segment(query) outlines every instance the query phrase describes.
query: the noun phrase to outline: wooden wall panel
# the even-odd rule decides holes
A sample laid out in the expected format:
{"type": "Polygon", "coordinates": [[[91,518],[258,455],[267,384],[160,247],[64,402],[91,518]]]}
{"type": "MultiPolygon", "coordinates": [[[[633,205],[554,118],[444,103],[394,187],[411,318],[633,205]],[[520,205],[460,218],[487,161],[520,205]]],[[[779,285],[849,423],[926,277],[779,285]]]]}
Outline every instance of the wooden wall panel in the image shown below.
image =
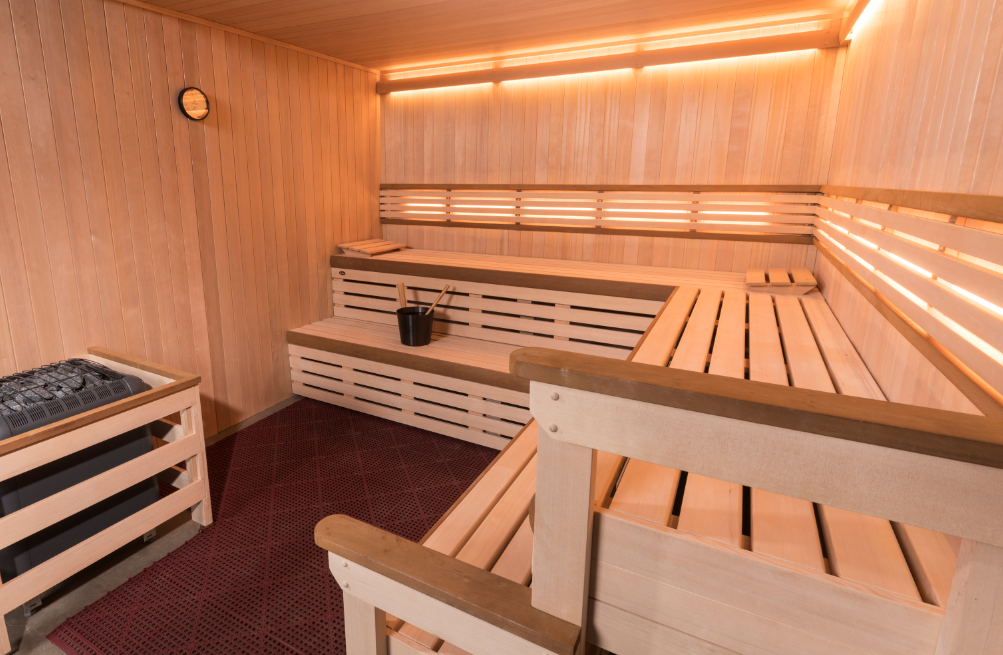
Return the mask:
{"type": "Polygon", "coordinates": [[[1003,195],[1003,65],[1003,4],[995,0],[884,0],[870,4],[855,28],[848,55],[829,183],[835,185],[1003,195]]]}
{"type": "Polygon", "coordinates": [[[378,236],[378,105],[374,74],[260,40],[110,0],[0,0],[0,308],[0,376],[85,352],[87,345],[102,346],[201,374],[206,434],[213,434],[288,397],[290,390],[284,331],[330,316],[328,257],[339,243],[378,236]],[[177,108],[176,94],[187,85],[204,89],[212,107],[205,122],[188,121],[177,108]]]}
{"type": "Polygon", "coordinates": [[[743,273],[749,268],[783,267],[790,268],[799,267],[814,268],[817,252],[814,245],[637,236],[609,236],[516,230],[388,225],[383,225],[383,238],[421,249],[608,263],[695,269],[743,273]]]}
{"type": "Polygon", "coordinates": [[[826,181],[844,49],[825,49],[529,80],[395,93],[385,96],[382,103],[383,183],[613,184],[818,184],[826,181]]]}

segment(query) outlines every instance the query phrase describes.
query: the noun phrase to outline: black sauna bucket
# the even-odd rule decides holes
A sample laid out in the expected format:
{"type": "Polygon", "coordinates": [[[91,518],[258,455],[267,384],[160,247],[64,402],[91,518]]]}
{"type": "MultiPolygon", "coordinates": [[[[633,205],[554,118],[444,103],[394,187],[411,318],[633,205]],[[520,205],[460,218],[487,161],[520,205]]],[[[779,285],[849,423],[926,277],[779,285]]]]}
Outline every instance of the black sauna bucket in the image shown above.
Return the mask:
{"type": "Polygon", "coordinates": [[[401,343],[408,346],[423,346],[430,344],[435,311],[428,313],[428,307],[418,306],[410,306],[397,309],[397,314],[401,343]]]}

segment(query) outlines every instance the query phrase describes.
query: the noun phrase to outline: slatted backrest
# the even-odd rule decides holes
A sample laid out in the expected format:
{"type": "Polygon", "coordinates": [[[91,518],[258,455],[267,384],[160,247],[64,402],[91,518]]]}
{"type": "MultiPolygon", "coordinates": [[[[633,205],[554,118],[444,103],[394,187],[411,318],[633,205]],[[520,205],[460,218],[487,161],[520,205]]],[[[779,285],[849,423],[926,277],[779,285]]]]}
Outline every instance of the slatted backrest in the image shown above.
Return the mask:
{"type": "Polygon", "coordinates": [[[838,197],[820,197],[815,232],[821,244],[828,247],[856,273],[891,301],[894,305],[997,390],[1003,390],[1003,224],[967,219],[962,216],[943,214],[838,197]]]}
{"type": "Polygon", "coordinates": [[[381,218],[410,220],[559,225],[720,232],[802,235],[811,234],[817,196],[812,194],[721,192],[560,191],[412,189],[382,189],[381,194],[381,218]]]}
{"type": "Polygon", "coordinates": [[[519,346],[540,346],[625,359],[663,304],[657,301],[444,279],[340,268],[332,268],[334,316],[396,325],[397,283],[404,283],[407,287],[406,297],[410,305],[430,306],[445,284],[451,287],[435,310],[434,331],[519,346]]]}

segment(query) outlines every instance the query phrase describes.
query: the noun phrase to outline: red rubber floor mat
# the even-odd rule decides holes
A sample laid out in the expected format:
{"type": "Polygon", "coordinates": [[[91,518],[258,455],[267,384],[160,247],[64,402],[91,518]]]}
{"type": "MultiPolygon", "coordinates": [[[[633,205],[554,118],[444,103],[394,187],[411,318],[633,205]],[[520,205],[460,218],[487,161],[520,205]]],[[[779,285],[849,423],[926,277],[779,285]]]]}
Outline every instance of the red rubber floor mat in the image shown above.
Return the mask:
{"type": "Polygon", "coordinates": [[[326,554],[313,543],[313,528],[324,515],[346,514],[412,540],[419,540],[497,454],[494,450],[315,401],[304,399],[208,448],[209,475],[216,523],[61,625],[47,637],[69,654],[170,654],[345,653],[342,595],[328,569],[326,554]]]}

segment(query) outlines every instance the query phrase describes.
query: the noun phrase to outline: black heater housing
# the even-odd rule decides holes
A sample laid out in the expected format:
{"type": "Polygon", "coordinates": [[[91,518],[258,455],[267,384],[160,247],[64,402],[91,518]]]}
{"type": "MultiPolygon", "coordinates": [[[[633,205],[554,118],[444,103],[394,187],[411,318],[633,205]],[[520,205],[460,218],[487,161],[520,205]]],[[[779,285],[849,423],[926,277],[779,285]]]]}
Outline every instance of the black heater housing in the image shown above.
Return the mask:
{"type": "MultiPolygon", "coordinates": [[[[0,379],[0,442],[26,432],[145,391],[146,384],[136,376],[122,374],[92,361],[81,359],[71,359],[0,379]]],[[[0,517],[27,508],[37,502],[151,451],[153,447],[149,426],[144,426],[107,440],[0,483],[0,517]]],[[[3,584],[159,500],[156,478],[149,478],[101,502],[0,551],[0,578],[3,584]]]]}

